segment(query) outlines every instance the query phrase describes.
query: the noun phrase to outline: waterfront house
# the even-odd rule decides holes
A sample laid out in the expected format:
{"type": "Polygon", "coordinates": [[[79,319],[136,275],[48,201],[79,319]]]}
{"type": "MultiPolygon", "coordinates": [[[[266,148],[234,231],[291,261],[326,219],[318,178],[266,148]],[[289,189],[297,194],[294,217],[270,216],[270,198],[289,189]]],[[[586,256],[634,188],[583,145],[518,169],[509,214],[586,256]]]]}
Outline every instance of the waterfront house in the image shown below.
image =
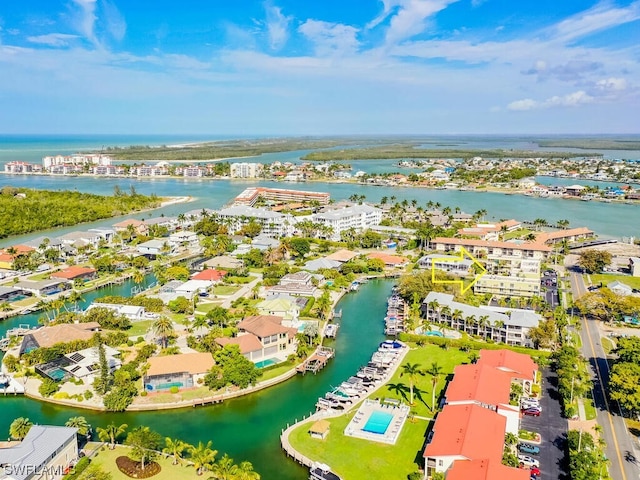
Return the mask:
{"type": "Polygon", "coordinates": [[[336,260],[332,260],[325,257],[324,258],[320,258],[309,261],[304,265],[303,269],[310,271],[318,271],[326,269],[339,269],[343,263],[336,260]]]}
{"type": "Polygon", "coordinates": [[[224,270],[212,269],[205,269],[191,276],[191,280],[202,280],[212,282],[213,285],[220,283],[228,272],[224,270]]]}
{"type": "Polygon", "coordinates": [[[57,279],[53,278],[53,279],[37,281],[27,280],[21,280],[13,286],[32,293],[41,297],[51,295],[71,288],[71,283],[63,279],[57,279]]]}
{"type": "Polygon", "coordinates": [[[137,251],[142,255],[156,256],[164,253],[169,254],[173,253],[173,247],[165,240],[157,239],[153,239],[141,243],[136,246],[137,251]]]}
{"type": "Polygon", "coordinates": [[[76,281],[76,280],[84,282],[92,280],[97,277],[97,273],[96,269],[89,267],[76,266],[72,266],[65,269],[55,272],[50,275],[51,278],[54,279],[64,280],[72,282],[76,281]]]}
{"type": "Polygon", "coordinates": [[[202,292],[207,292],[209,288],[213,285],[213,282],[208,280],[196,280],[192,279],[187,281],[176,287],[175,287],[174,291],[177,296],[183,296],[189,299],[191,299],[196,295],[202,292]]]}
{"type": "Polygon", "coordinates": [[[0,464],[2,468],[0,479],[5,480],[60,480],[68,473],[70,468],[78,459],[78,449],[77,428],[56,426],[32,425],[24,439],[19,444],[4,448],[0,448],[0,464]]]}
{"type": "MultiPolygon", "coordinates": [[[[283,317],[271,315],[258,315],[247,317],[242,320],[237,326],[239,333],[237,339],[250,335],[254,336],[258,341],[260,345],[260,349],[247,352],[248,354],[243,353],[248,359],[255,362],[267,359],[272,359],[277,356],[281,359],[285,358],[290,354],[295,352],[295,336],[297,333],[297,329],[282,325],[283,317]]],[[[228,343],[235,343],[223,340],[220,343],[218,338],[217,342],[221,344],[228,343]]]]}
{"type": "Polygon", "coordinates": [[[146,391],[152,391],[167,390],[174,386],[181,389],[194,387],[198,385],[198,380],[203,379],[204,377],[214,365],[214,360],[212,354],[207,352],[203,353],[198,352],[196,353],[185,353],[174,355],[160,356],[152,357],[148,360],[149,368],[144,376],[144,383],[146,391]]]}
{"type": "Polygon", "coordinates": [[[91,340],[96,332],[99,332],[101,328],[99,323],[95,322],[87,322],[83,323],[61,324],[57,325],[40,327],[23,336],[20,351],[20,355],[41,347],[50,347],[56,344],[82,340],[84,341],[91,340]]]}
{"type": "Polygon", "coordinates": [[[282,298],[265,300],[257,304],[256,307],[261,315],[267,315],[278,316],[288,320],[296,321],[298,319],[300,312],[299,306],[294,302],[290,300],[282,298]]]}
{"type": "Polygon", "coordinates": [[[586,187],[579,185],[575,185],[566,186],[565,189],[565,194],[568,196],[576,197],[582,195],[583,191],[587,188],[586,187]]]}
{"type": "Polygon", "coordinates": [[[367,255],[368,258],[373,259],[378,259],[382,261],[385,265],[385,267],[398,268],[403,268],[408,264],[409,260],[405,257],[394,255],[387,254],[383,252],[372,252],[367,255]]]}
{"type": "Polygon", "coordinates": [[[95,308],[104,308],[112,311],[118,315],[124,316],[131,321],[140,321],[146,319],[147,317],[146,311],[145,307],[133,305],[116,304],[98,303],[94,302],[87,308],[87,312],[88,311],[95,308]]]}
{"type": "MultiPolygon", "coordinates": [[[[85,379],[86,384],[90,384],[100,371],[100,355],[97,347],[90,347],[85,349],[69,353],[47,364],[35,366],[36,371],[42,375],[48,377],[46,366],[50,365],[56,370],[61,369],[67,372],[69,378],[72,376],[78,379],[85,379]]],[[[119,358],[120,354],[118,350],[107,345],[104,345],[105,360],[109,369],[112,372],[121,366],[122,362],[119,358]]],[[[53,375],[52,379],[56,381],[60,381],[59,376],[53,375]]]]}
{"type": "Polygon", "coordinates": [[[346,263],[359,255],[358,253],[350,250],[345,249],[341,249],[325,257],[327,259],[335,261],[342,263],[346,263]]]}
{"type": "Polygon", "coordinates": [[[112,225],[116,232],[120,233],[127,231],[130,225],[132,226],[135,232],[140,235],[148,235],[148,226],[142,221],[134,219],[127,219],[112,225]]]}
{"type": "Polygon", "coordinates": [[[169,244],[173,247],[197,248],[199,245],[198,237],[196,232],[186,230],[182,230],[171,234],[169,237],[169,244]]]}
{"type": "Polygon", "coordinates": [[[249,360],[257,362],[262,360],[263,356],[263,346],[260,341],[255,335],[247,333],[243,335],[239,335],[236,337],[221,337],[215,339],[216,343],[222,347],[229,345],[237,345],[242,355],[249,360]]]}
{"type": "Polygon", "coordinates": [[[31,296],[31,293],[14,287],[4,286],[0,286],[0,302],[10,302],[14,301],[19,300],[26,296],[31,296]]]}

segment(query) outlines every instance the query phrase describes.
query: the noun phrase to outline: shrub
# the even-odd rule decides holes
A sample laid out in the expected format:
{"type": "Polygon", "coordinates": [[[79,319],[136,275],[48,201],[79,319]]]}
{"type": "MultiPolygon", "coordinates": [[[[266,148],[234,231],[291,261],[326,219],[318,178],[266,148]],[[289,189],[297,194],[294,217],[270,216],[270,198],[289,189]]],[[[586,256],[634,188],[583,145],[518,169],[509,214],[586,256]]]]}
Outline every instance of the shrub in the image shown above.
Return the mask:
{"type": "Polygon", "coordinates": [[[86,400],[90,400],[93,396],[93,394],[90,390],[86,390],[84,393],[84,397],[86,400]]]}
{"type": "Polygon", "coordinates": [[[70,395],[66,392],[57,392],[53,394],[53,398],[56,399],[70,399],[70,395]]]}
{"type": "Polygon", "coordinates": [[[59,386],[56,382],[48,378],[45,378],[39,388],[39,393],[44,397],[49,397],[58,391],[59,386]]]}
{"type": "Polygon", "coordinates": [[[141,467],[141,463],[133,460],[125,456],[121,456],[116,459],[116,462],[118,468],[122,473],[132,478],[142,479],[151,477],[159,473],[161,469],[160,465],[155,462],[151,462],[145,465],[144,471],[141,467]]]}
{"type": "Polygon", "coordinates": [[[170,393],[175,394],[177,394],[179,392],[179,388],[177,386],[174,386],[170,387],[170,393]]]}
{"type": "Polygon", "coordinates": [[[141,392],[140,395],[140,396],[145,397],[148,395],[148,392],[145,390],[141,392]]]}
{"type": "Polygon", "coordinates": [[[86,469],[90,463],[90,459],[85,456],[80,459],[70,473],[64,476],[62,480],[76,480],[86,469]]]}

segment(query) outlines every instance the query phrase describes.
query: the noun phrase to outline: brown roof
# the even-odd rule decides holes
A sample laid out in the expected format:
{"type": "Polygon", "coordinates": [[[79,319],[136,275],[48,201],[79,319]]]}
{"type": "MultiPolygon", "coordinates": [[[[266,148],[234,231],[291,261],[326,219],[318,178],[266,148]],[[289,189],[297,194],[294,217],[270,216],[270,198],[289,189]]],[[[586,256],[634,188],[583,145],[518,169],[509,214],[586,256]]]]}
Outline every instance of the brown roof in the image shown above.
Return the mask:
{"type": "Polygon", "coordinates": [[[136,227],[146,224],[144,222],[136,219],[127,219],[112,225],[114,226],[112,227],[121,228],[125,228],[129,225],[132,225],[136,227]]]}
{"type": "Polygon", "coordinates": [[[243,355],[251,352],[258,351],[262,349],[262,345],[257,337],[250,333],[240,335],[237,337],[230,338],[228,337],[216,338],[215,342],[222,346],[231,345],[237,345],[240,347],[240,351],[243,355]]]}
{"type": "Polygon", "coordinates": [[[358,253],[345,249],[341,249],[331,254],[326,256],[326,258],[342,262],[346,262],[352,259],[358,255],[358,253]]]}
{"type": "Polygon", "coordinates": [[[64,343],[79,340],[87,340],[91,339],[95,332],[101,328],[98,322],[88,322],[82,323],[63,324],[43,327],[33,331],[32,336],[40,347],[49,347],[59,343],[64,343]]]}
{"type": "Polygon", "coordinates": [[[368,255],[369,258],[374,259],[379,259],[383,261],[387,265],[399,265],[403,264],[407,262],[407,258],[401,256],[388,254],[381,252],[373,252],[368,255]]]}
{"type": "Polygon", "coordinates": [[[536,242],[545,243],[551,240],[563,239],[581,235],[586,236],[590,236],[595,233],[589,229],[585,227],[580,227],[571,229],[555,231],[556,232],[542,232],[537,234],[536,238],[536,242]]]}
{"type": "Polygon", "coordinates": [[[192,375],[205,373],[214,366],[214,362],[212,354],[207,352],[205,353],[189,353],[156,357],[152,357],[148,360],[149,366],[147,376],[161,375],[168,374],[186,372],[192,375]]]}
{"type": "Polygon", "coordinates": [[[282,333],[287,333],[290,329],[281,324],[283,318],[278,316],[268,315],[259,315],[247,317],[239,323],[238,322],[237,328],[242,331],[242,330],[261,338],[282,333]]]}
{"type": "Polygon", "coordinates": [[[76,266],[72,266],[52,274],[51,275],[52,278],[59,278],[63,279],[72,280],[78,277],[82,276],[96,273],[95,268],[76,266]]]}
{"type": "Polygon", "coordinates": [[[324,419],[320,419],[322,420],[318,420],[310,427],[309,431],[310,433],[325,434],[330,428],[330,422],[324,419]]]}
{"type": "Polygon", "coordinates": [[[489,241],[473,239],[447,238],[448,237],[437,237],[430,242],[433,244],[456,245],[476,247],[498,248],[528,251],[526,250],[535,251],[551,252],[551,248],[545,245],[542,245],[538,243],[527,242],[519,244],[511,242],[493,241],[489,241]]]}

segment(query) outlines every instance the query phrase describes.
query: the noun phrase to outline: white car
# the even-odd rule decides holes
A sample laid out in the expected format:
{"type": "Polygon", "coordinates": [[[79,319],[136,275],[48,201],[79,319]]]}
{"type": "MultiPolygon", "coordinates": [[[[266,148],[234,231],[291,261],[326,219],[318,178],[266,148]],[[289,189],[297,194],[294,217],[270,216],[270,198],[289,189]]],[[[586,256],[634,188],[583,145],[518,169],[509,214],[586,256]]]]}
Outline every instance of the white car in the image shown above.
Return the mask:
{"type": "Polygon", "coordinates": [[[530,456],[526,455],[518,455],[518,461],[526,466],[533,467],[538,467],[539,469],[539,461],[536,459],[530,456]]]}

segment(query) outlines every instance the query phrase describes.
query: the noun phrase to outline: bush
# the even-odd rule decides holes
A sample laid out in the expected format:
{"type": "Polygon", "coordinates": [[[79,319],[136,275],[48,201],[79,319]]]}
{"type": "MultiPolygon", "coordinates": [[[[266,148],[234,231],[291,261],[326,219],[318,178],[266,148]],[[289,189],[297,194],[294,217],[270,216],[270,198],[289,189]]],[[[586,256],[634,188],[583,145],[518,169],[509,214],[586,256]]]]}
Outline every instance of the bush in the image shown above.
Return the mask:
{"type": "Polygon", "coordinates": [[[145,397],[148,395],[148,392],[145,390],[141,392],[140,395],[140,396],[145,397]]]}
{"type": "Polygon", "coordinates": [[[90,390],[86,390],[84,393],[84,397],[86,400],[90,400],[93,396],[93,394],[90,390]]]}
{"type": "Polygon", "coordinates": [[[39,393],[44,397],[49,397],[58,391],[59,386],[56,382],[48,378],[45,378],[39,388],[39,393]]]}
{"type": "Polygon", "coordinates": [[[121,456],[116,459],[116,464],[122,473],[132,478],[142,479],[151,477],[159,473],[161,469],[160,465],[155,462],[151,462],[146,465],[143,471],[141,467],[141,463],[133,460],[125,456],[121,456]]]}
{"type": "Polygon", "coordinates": [[[66,392],[58,392],[54,393],[52,398],[57,399],[69,399],[71,398],[69,394],[66,392]]]}
{"type": "Polygon", "coordinates": [[[64,476],[62,480],[76,480],[86,469],[90,463],[90,459],[85,456],[80,459],[77,463],[73,469],[71,469],[70,473],[64,476]]]}
{"type": "Polygon", "coordinates": [[[170,387],[170,393],[175,394],[177,394],[179,392],[179,388],[177,386],[174,386],[170,387]]]}

